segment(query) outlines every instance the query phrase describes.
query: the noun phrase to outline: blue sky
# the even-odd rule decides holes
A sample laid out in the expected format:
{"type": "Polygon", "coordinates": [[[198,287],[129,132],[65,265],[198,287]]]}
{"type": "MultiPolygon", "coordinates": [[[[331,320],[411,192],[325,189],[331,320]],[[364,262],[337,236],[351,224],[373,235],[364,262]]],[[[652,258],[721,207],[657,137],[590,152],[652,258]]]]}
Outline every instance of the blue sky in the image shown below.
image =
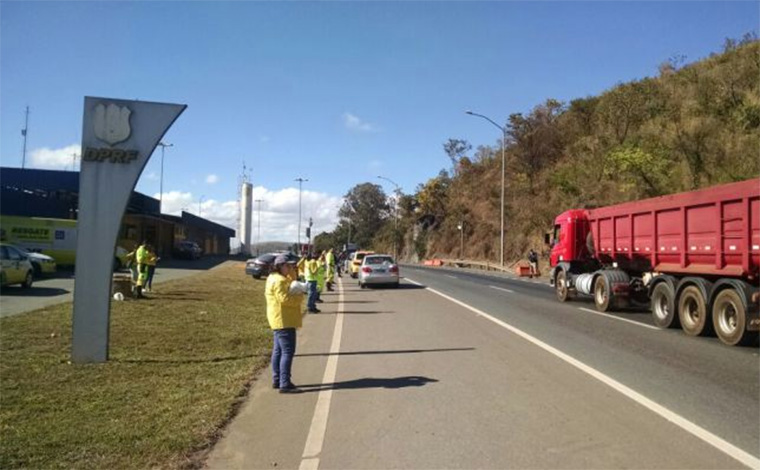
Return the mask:
{"type": "MultiPolygon", "coordinates": [[[[332,228],[340,197],[354,185],[367,181],[385,184],[377,175],[392,179],[408,193],[449,164],[441,145],[449,138],[464,138],[475,146],[494,144],[500,136],[498,129],[463,112],[469,108],[502,123],[512,112],[526,112],[549,97],[565,100],[597,94],[621,82],[657,74],[657,65],[675,55],[684,55],[690,63],[720,50],[723,39],[758,30],[758,1],[668,2],[37,2],[0,2],[0,157],[4,166],[21,166],[24,108],[31,107],[27,160],[29,166],[66,169],[80,141],[84,95],[188,104],[188,108],[168,133],[164,176],[165,212],[175,212],[184,207],[196,213],[202,195],[202,214],[234,228],[237,179],[245,160],[262,206],[262,239],[295,239],[297,192],[295,178],[305,176],[304,217],[315,216],[317,232],[332,228]]],[[[155,153],[138,184],[138,190],[154,196],[159,192],[159,152],[155,153]]]]}

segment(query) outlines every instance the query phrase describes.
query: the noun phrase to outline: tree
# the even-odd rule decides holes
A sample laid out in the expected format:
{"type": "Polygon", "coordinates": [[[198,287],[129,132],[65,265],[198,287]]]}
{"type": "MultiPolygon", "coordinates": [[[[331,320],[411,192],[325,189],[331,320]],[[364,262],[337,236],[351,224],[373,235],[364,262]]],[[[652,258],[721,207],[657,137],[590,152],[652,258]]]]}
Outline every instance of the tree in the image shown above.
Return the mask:
{"type": "Polygon", "coordinates": [[[390,217],[390,213],[386,195],[379,185],[370,183],[365,183],[354,186],[344,197],[344,202],[338,213],[342,223],[351,224],[352,230],[351,240],[363,248],[371,248],[374,237],[381,229],[385,220],[390,217]]]}
{"type": "Polygon", "coordinates": [[[451,161],[454,174],[457,175],[460,160],[465,157],[467,152],[473,148],[468,141],[461,139],[448,139],[448,141],[443,144],[443,149],[451,161]]]}

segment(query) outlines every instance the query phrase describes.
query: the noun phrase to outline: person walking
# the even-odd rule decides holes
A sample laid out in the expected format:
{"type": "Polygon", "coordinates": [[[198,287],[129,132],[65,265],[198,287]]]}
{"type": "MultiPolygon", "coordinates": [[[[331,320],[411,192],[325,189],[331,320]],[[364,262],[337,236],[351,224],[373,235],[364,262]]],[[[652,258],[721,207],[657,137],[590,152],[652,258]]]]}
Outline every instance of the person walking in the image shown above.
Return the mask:
{"type": "Polygon", "coordinates": [[[536,252],[531,248],[528,255],[528,259],[530,267],[530,272],[529,277],[532,278],[539,275],[538,268],[538,256],[536,252]]]}
{"type": "Polygon", "coordinates": [[[320,311],[316,306],[316,302],[318,294],[317,290],[318,270],[318,263],[314,255],[309,255],[308,259],[305,264],[304,271],[304,277],[307,284],[307,311],[310,313],[319,313],[320,311]]]}
{"type": "Polygon", "coordinates": [[[147,246],[148,251],[148,255],[146,260],[147,270],[147,277],[145,287],[146,292],[152,292],[152,282],[155,272],[157,263],[160,259],[157,255],[152,245],[147,246]]]}
{"type": "Polygon", "coordinates": [[[127,265],[130,271],[131,275],[132,284],[136,284],[138,277],[138,271],[136,258],[136,254],[138,246],[135,246],[133,250],[126,255],[125,258],[127,265]]]}
{"type": "Polygon", "coordinates": [[[303,299],[303,291],[291,289],[291,284],[297,279],[297,269],[295,261],[283,254],[277,256],[274,261],[274,270],[267,278],[265,289],[265,296],[267,304],[267,318],[269,325],[273,332],[273,348],[271,360],[272,370],[272,387],[282,393],[297,393],[301,391],[292,383],[291,376],[292,362],[296,351],[297,337],[296,329],[302,326],[301,306],[303,299]]]}

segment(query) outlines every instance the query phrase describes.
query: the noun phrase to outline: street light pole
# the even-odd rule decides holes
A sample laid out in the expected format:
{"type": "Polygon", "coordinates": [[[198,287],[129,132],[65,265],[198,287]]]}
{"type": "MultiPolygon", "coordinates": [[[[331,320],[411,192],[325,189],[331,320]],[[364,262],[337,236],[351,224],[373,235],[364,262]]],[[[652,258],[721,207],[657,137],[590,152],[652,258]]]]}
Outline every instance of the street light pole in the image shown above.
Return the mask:
{"type": "Polygon", "coordinates": [[[505,126],[501,126],[488,117],[468,110],[466,114],[483,118],[501,130],[503,138],[502,143],[501,176],[501,215],[500,234],[501,232],[500,241],[500,264],[503,269],[504,266],[504,240],[505,224],[504,219],[505,215],[505,151],[507,135],[507,130],[505,126]]]}
{"type": "Polygon", "coordinates": [[[261,222],[261,204],[263,201],[262,199],[258,199],[254,201],[258,204],[258,213],[257,220],[258,224],[257,233],[257,240],[256,255],[258,258],[259,254],[261,240],[260,238],[261,222]]]}
{"type": "Polygon", "coordinates": [[[460,231],[460,259],[464,259],[463,254],[463,244],[464,224],[464,220],[461,220],[457,227],[460,231]]]}
{"type": "Polygon", "coordinates": [[[163,142],[159,142],[158,146],[161,146],[161,158],[160,181],[159,210],[158,234],[157,247],[158,253],[162,255],[163,249],[161,237],[162,233],[162,220],[161,216],[162,212],[163,184],[164,155],[166,147],[173,147],[173,144],[167,144],[163,142]]]}
{"type": "Polygon", "coordinates": [[[302,186],[303,182],[308,182],[308,180],[300,177],[293,180],[299,182],[299,201],[298,224],[298,232],[297,239],[298,245],[297,254],[301,256],[302,250],[300,239],[301,231],[301,216],[302,190],[302,186]]]}
{"type": "Polygon", "coordinates": [[[378,176],[378,178],[389,182],[395,186],[395,193],[393,212],[394,210],[394,238],[393,242],[394,246],[394,258],[398,261],[398,199],[401,192],[400,186],[392,180],[386,177],[378,176]]]}

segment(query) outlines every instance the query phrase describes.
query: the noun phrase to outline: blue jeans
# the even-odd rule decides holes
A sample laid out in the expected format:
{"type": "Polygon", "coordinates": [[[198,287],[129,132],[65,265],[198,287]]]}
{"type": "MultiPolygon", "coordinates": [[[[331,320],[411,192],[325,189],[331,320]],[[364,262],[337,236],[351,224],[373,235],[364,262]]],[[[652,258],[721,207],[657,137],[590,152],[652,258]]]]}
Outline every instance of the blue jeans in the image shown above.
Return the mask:
{"type": "Polygon", "coordinates": [[[307,306],[307,310],[312,310],[316,309],[316,301],[318,297],[317,281],[308,281],[308,286],[307,293],[308,291],[307,306]]]}
{"type": "Polygon", "coordinates": [[[273,373],[273,383],[277,384],[281,387],[287,386],[291,380],[291,368],[293,359],[296,349],[296,328],[274,329],[273,332],[274,344],[271,361],[273,373]]]}

